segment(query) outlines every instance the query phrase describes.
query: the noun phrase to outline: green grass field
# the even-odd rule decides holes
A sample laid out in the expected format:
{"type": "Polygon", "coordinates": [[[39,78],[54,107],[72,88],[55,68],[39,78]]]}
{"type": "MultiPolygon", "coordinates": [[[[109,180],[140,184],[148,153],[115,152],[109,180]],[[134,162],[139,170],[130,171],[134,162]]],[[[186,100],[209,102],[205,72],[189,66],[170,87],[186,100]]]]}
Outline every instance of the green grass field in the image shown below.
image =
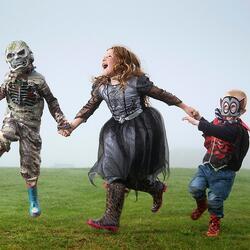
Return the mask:
{"type": "Polygon", "coordinates": [[[164,205],[158,214],[152,214],[150,210],[152,202],[151,197],[144,193],[139,193],[139,199],[135,202],[135,196],[132,190],[126,199],[125,205],[121,219],[120,231],[116,234],[99,231],[89,228],[86,224],[87,218],[97,218],[102,215],[104,210],[105,190],[101,187],[102,180],[97,180],[98,187],[92,186],[87,179],[87,171],[82,169],[42,169],[39,185],[39,192],[42,215],[35,219],[29,217],[28,208],[27,193],[22,179],[19,174],[19,170],[15,168],[0,168],[0,249],[135,249],[250,249],[250,206],[249,192],[250,170],[241,170],[237,177],[230,197],[225,203],[225,217],[222,221],[222,231],[220,236],[216,238],[208,238],[203,234],[207,231],[208,219],[207,213],[198,221],[191,221],[189,215],[194,206],[194,202],[187,191],[187,186],[196,169],[173,169],[168,182],[169,188],[164,197],[164,205]]]}

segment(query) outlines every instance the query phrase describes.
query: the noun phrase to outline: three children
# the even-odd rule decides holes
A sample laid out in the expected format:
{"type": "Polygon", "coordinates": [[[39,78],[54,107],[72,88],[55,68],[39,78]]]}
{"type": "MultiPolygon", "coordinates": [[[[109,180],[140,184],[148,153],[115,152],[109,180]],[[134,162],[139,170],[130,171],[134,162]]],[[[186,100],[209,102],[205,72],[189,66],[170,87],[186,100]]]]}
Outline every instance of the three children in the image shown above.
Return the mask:
{"type": "Polygon", "coordinates": [[[119,225],[126,189],[132,189],[149,193],[153,199],[152,213],[158,212],[162,204],[163,194],[166,190],[166,185],[156,178],[161,173],[166,174],[169,169],[168,148],[164,123],[160,113],[154,108],[149,106],[148,96],[183,109],[189,115],[183,119],[198,127],[203,134],[207,151],[200,166],[189,186],[189,190],[196,202],[197,207],[191,214],[192,220],[197,220],[208,209],[210,216],[209,227],[206,236],[218,236],[220,229],[220,219],[224,217],[223,204],[230,193],[236,173],[240,168],[249,147],[248,128],[239,117],[246,111],[247,97],[243,91],[237,90],[229,91],[221,100],[221,109],[216,110],[216,117],[211,124],[199,115],[197,111],[183,103],[179,98],[155,86],[149,79],[142,70],[139,60],[134,53],[124,47],[115,46],[107,50],[102,61],[103,73],[95,78],[90,99],[76,115],[74,120],[69,124],[60,108],[57,100],[51,92],[43,76],[35,71],[33,53],[24,41],[13,41],[7,48],[5,54],[10,70],[0,88],[0,99],[6,98],[8,107],[0,134],[0,155],[9,151],[11,142],[16,141],[20,142],[21,174],[25,180],[28,190],[30,205],[29,211],[31,216],[37,217],[41,214],[37,192],[37,183],[40,170],[40,161],[41,139],[39,133],[45,98],[51,114],[58,124],[59,133],[67,137],[82,123],[86,122],[104,100],[110,110],[112,117],[104,125],[100,133],[98,160],[89,172],[89,179],[93,183],[94,177],[97,173],[107,182],[106,209],[104,215],[99,219],[90,219],[86,222],[91,227],[115,232],[119,229],[119,225]]]}

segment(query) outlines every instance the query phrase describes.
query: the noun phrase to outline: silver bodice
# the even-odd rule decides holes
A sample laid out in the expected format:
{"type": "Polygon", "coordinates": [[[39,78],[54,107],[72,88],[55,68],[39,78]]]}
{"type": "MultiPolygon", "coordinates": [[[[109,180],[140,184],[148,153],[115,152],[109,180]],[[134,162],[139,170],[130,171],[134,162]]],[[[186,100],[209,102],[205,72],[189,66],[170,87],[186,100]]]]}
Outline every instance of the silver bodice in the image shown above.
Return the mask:
{"type": "Polygon", "coordinates": [[[133,117],[133,114],[139,114],[143,109],[143,104],[142,97],[138,91],[137,86],[137,77],[133,77],[128,81],[127,86],[124,90],[123,88],[122,90],[121,85],[113,85],[109,84],[103,85],[99,88],[99,94],[106,102],[111,112],[114,119],[120,122],[122,122],[130,117],[133,117]]]}

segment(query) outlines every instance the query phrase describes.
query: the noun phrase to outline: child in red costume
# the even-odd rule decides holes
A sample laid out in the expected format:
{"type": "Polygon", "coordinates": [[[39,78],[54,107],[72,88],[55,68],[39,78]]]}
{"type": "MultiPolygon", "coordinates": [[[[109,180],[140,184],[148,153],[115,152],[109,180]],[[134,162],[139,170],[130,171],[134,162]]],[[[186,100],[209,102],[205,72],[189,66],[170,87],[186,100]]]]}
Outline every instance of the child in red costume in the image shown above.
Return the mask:
{"type": "Polygon", "coordinates": [[[220,229],[220,219],[224,217],[223,208],[224,201],[226,200],[230,193],[236,173],[240,169],[243,160],[249,148],[249,137],[248,133],[249,129],[242,121],[239,117],[246,112],[247,96],[242,90],[232,90],[227,92],[221,101],[221,109],[216,109],[216,117],[211,124],[201,116],[197,115],[196,119],[188,116],[183,119],[198,127],[201,132],[202,130],[205,141],[204,145],[207,151],[203,159],[203,164],[199,166],[199,169],[189,185],[189,190],[197,204],[197,208],[192,212],[191,217],[194,220],[199,219],[202,214],[208,209],[210,217],[209,227],[207,233],[208,237],[218,236],[220,229]],[[208,195],[206,195],[206,189],[208,189],[208,195]]]}

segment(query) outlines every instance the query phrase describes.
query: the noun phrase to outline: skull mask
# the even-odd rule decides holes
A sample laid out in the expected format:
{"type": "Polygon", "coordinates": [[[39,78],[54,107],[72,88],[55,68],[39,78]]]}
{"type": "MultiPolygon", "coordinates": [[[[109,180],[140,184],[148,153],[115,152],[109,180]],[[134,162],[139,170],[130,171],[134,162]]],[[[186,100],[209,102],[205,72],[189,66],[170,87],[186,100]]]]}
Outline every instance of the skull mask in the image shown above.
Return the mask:
{"type": "Polygon", "coordinates": [[[244,99],[240,101],[235,97],[231,96],[225,96],[224,98],[220,100],[221,108],[221,114],[224,116],[229,116],[236,117],[241,115],[242,108],[243,102],[244,104],[244,99]]]}
{"type": "Polygon", "coordinates": [[[20,71],[22,72],[28,69],[29,66],[32,65],[32,64],[34,60],[32,51],[30,49],[27,44],[23,41],[14,41],[10,43],[6,49],[5,54],[6,61],[8,64],[11,71],[20,71]]]}

